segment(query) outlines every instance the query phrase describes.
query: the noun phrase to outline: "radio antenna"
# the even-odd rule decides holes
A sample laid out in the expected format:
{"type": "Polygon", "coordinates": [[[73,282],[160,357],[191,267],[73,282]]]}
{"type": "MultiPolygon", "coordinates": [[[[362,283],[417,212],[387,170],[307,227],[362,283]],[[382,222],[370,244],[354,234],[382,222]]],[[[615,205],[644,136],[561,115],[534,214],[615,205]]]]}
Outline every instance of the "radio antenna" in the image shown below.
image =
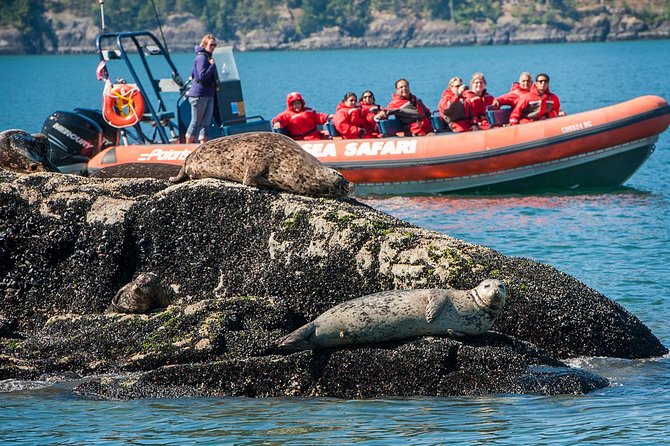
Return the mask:
{"type": "Polygon", "coordinates": [[[104,8],[104,0],[99,0],[100,8],[101,20],[101,24],[102,32],[104,33],[106,29],[105,21],[104,8]]]}
{"type": "Polygon", "coordinates": [[[163,32],[161,24],[157,11],[154,0],[151,0],[151,1],[156,18],[164,45],[167,52],[169,53],[169,51],[167,43],[164,35],[163,32]]]}

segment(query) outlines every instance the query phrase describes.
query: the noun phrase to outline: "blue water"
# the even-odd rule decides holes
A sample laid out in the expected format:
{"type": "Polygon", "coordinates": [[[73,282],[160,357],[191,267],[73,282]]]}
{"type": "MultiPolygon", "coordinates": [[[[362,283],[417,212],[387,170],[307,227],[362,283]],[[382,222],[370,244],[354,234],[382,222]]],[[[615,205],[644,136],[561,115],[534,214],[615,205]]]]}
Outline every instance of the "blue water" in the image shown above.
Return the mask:
{"type": "MultiPolygon", "coordinates": [[[[570,363],[608,377],[612,386],[585,396],[558,396],[552,397],[501,395],[473,398],[424,398],[353,401],[326,399],[253,399],[235,398],[132,401],[128,402],[88,400],[71,393],[72,383],[0,382],[0,444],[422,444],[667,444],[670,431],[670,358],[634,361],[599,358],[579,358],[570,363]]],[[[645,322],[666,346],[670,346],[669,302],[670,264],[670,132],[663,133],[651,158],[623,187],[578,194],[366,198],[365,203],[418,225],[499,250],[504,254],[531,258],[555,266],[615,300],[645,322]]],[[[634,42],[455,48],[321,51],[317,52],[263,52],[237,55],[249,115],[273,116],[281,110],[287,92],[299,89],[313,108],[331,112],[345,91],[372,88],[381,104],[387,102],[395,78],[409,77],[413,91],[434,108],[447,79],[455,74],[467,78],[474,71],[485,71],[493,94],[503,93],[521,70],[550,73],[552,86],[569,114],[653,93],[669,99],[670,41],[634,42]]],[[[0,80],[4,88],[5,106],[0,112],[0,130],[15,127],[38,132],[46,116],[54,110],[98,106],[102,84],[95,80],[95,55],[74,56],[0,56],[0,80]]],[[[187,74],[192,55],[176,55],[177,67],[187,74]]]]}

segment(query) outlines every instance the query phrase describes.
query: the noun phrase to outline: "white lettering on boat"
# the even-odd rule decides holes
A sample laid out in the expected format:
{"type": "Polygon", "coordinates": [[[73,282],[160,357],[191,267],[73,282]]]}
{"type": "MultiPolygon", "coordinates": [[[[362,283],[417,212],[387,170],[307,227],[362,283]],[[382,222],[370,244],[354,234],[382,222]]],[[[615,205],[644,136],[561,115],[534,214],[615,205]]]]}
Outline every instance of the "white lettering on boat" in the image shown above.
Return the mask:
{"type": "Polygon", "coordinates": [[[386,141],[366,141],[358,143],[353,142],[346,145],[344,155],[348,157],[359,156],[383,156],[388,155],[411,154],[416,153],[417,140],[400,140],[396,141],[392,140],[386,141]]]}
{"type": "Polygon", "coordinates": [[[328,157],[335,157],[337,154],[336,149],[334,143],[308,143],[302,145],[303,149],[312,155],[317,158],[328,157]]]}
{"type": "Polygon", "coordinates": [[[593,126],[591,121],[582,121],[584,122],[577,123],[562,127],[561,130],[563,134],[572,132],[589,128],[593,126]]]}
{"type": "Polygon", "coordinates": [[[148,161],[153,160],[160,161],[185,160],[187,156],[191,153],[191,150],[186,149],[182,150],[165,150],[157,148],[148,153],[143,153],[138,156],[138,161],[148,161]]]}
{"type": "MultiPolygon", "coordinates": [[[[416,153],[417,144],[417,140],[414,139],[410,140],[377,140],[347,143],[344,148],[344,157],[350,157],[382,156],[391,155],[412,154],[416,153]]],[[[309,153],[317,158],[334,157],[338,156],[335,143],[329,142],[327,143],[306,143],[302,144],[302,148],[309,153]]]]}
{"type": "Polygon", "coordinates": [[[94,146],[89,142],[75,134],[65,127],[58,123],[54,123],[53,128],[61,133],[68,138],[74,141],[81,146],[87,149],[92,150],[94,146]]]}

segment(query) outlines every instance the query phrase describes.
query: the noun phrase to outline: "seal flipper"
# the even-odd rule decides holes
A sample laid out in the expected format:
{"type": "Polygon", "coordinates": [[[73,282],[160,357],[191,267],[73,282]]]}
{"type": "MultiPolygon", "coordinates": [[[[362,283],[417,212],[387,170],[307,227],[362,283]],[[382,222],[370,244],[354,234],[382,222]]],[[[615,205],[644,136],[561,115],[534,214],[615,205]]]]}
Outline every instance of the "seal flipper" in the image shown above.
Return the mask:
{"type": "Polygon", "coordinates": [[[243,184],[249,186],[269,186],[268,176],[270,167],[270,164],[266,158],[258,159],[250,163],[246,170],[242,183],[243,184]]]}
{"type": "Polygon", "coordinates": [[[447,300],[447,296],[430,295],[428,299],[428,303],[425,310],[426,322],[430,323],[435,320],[443,309],[447,300]]]}
{"type": "Polygon", "coordinates": [[[184,181],[188,179],[189,178],[185,171],[186,169],[184,164],[177,175],[173,177],[169,177],[169,181],[172,183],[179,183],[184,181]]]}
{"type": "Polygon", "coordinates": [[[316,331],[316,325],[313,323],[308,323],[287,335],[277,341],[278,347],[289,350],[305,350],[312,349],[313,346],[310,340],[314,335],[316,331]]]}

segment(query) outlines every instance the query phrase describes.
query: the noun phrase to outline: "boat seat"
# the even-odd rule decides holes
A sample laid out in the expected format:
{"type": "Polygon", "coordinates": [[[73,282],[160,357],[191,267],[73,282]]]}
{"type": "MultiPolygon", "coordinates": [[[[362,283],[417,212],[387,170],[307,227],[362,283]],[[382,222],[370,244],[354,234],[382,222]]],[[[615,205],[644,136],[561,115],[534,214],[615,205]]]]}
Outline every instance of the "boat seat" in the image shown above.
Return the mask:
{"type": "Polygon", "coordinates": [[[340,137],[342,136],[335,126],[335,124],[331,121],[327,121],[326,123],[326,127],[331,138],[340,137]]]}
{"type": "Polygon", "coordinates": [[[257,118],[261,118],[255,121],[247,122],[234,123],[222,126],[223,135],[227,136],[244,133],[253,132],[269,132],[273,130],[272,127],[271,122],[266,120],[261,117],[251,117],[250,119],[257,118]]]}
{"type": "MultiPolygon", "coordinates": [[[[165,122],[171,120],[175,118],[175,116],[174,112],[165,111],[161,111],[156,113],[159,122],[165,122]]],[[[142,121],[145,122],[150,122],[154,121],[154,119],[152,113],[144,113],[142,116],[142,121]]]]}
{"type": "Polygon", "coordinates": [[[430,117],[432,127],[434,132],[437,133],[451,132],[450,128],[437,111],[432,113],[431,118],[430,117]]]}
{"type": "Polygon", "coordinates": [[[402,123],[398,120],[392,117],[388,119],[382,119],[378,121],[379,130],[381,135],[384,137],[393,136],[397,136],[397,133],[404,131],[404,127],[402,123]]]}
{"type": "Polygon", "coordinates": [[[510,106],[505,105],[498,109],[495,109],[491,107],[487,107],[487,117],[489,122],[492,127],[495,126],[500,127],[504,125],[509,123],[509,118],[512,110],[510,106]]]}

